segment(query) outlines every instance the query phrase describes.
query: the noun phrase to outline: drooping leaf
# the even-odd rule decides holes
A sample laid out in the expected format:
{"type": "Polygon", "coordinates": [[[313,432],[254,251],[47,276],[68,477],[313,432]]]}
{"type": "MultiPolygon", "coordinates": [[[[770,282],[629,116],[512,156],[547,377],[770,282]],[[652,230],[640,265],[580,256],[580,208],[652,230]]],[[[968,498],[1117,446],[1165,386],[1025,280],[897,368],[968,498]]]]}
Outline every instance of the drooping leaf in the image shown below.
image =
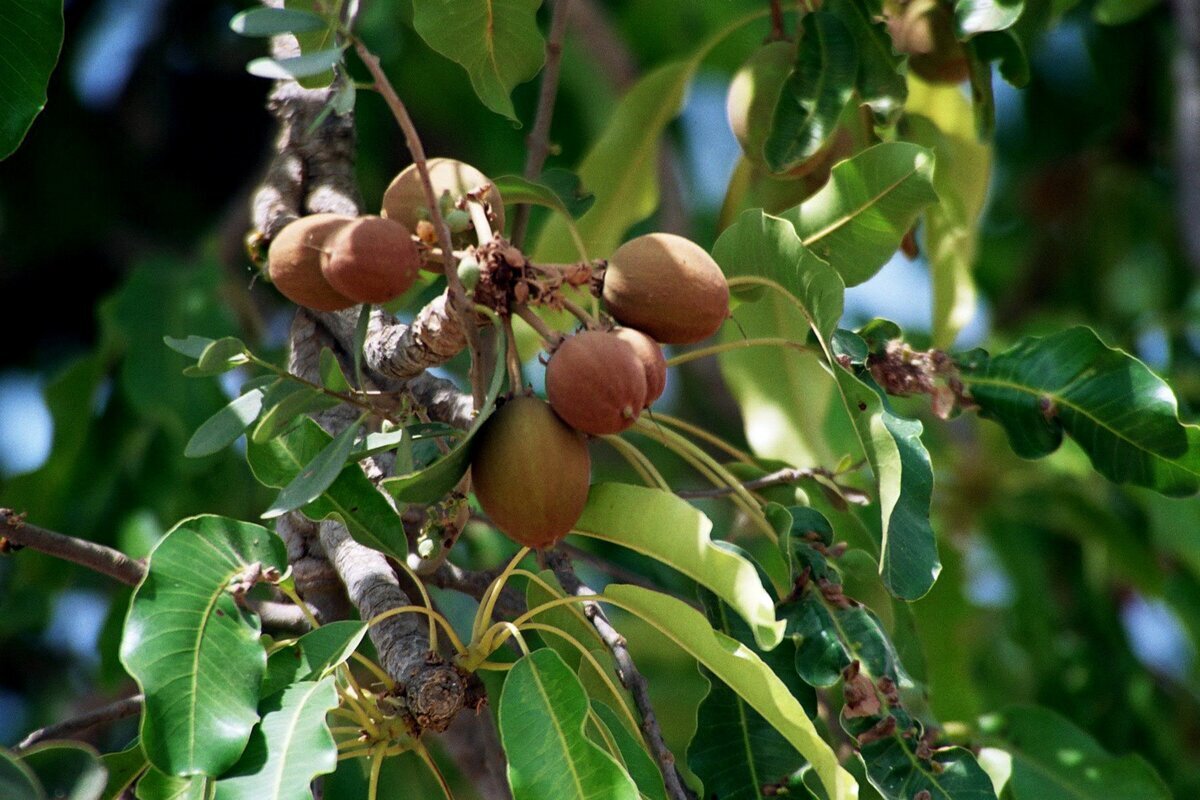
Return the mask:
{"type": "Polygon", "coordinates": [[[36,117],[47,103],[47,87],[61,50],[64,29],[62,0],[28,0],[24,2],[6,2],[0,5],[0,29],[7,32],[4,48],[9,57],[0,60],[0,160],[8,157],[18,148],[36,117]]]}
{"type": "Polygon", "coordinates": [[[75,742],[55,741],[35,745],[22,752],[23,761],[35,775],[50,800],[100,800],[105,790],[108,774],[98,754],[91,746],[75,742]]]}
{"type": "MultiPolygon", "coordinates": [[[[122,751],[102,755],[101,760],[107,772],[107,781],[105,789],[101,796],[102,800],[120,800],[126,791],[149,766],[149,762],[140,744],[140,740],[135,738],[132,744],[122,751]]],[[[0,791],[0,796],[6,796],[0,791]]]]}
{"type": "Polygon", "coordinates": [[[121,641],[120,659],[146,695],[140,730],[142,745],[152,765],[171,775],[220,774],[237,760],[258,717],[256,709],[266,656],[258,637],[262,628],[257,617],[241,609],[228,589],[230,582],[255,564],[286,570],[286,554],[282,542],[264,527],[216,516],[201,516],[182,521],[161,539],[150,556],[147,574],[134,593],[121,641]],[[158,624],[163,615],[170,616],[171,625],[158,624]]]}
{"type": "Polygon", "coordinates": [[[634,780],[641,796],[650,800],[667,800],[666,791],[659,768],[648,752],[642,739],[630,732],[616,712],[603,702],[591,700],[592,713],[598,718],[598,724],[604,725],[604,732],[616,743],[619,756],[628,773],[634,780]]]}
{"type": "MultiPolygon", "coordinates": [[[[711,688],[699,710],[696,736],[688,747],[688,766],[704,783],[703,797],[719,797],[723,800],[760,800],[764,787],[780,783],[807,763],[797,750],[736,692],[720,680],[710,680],[711,688]]],[[[749,629],[717,598],[709,592],[700,591],[706,614],[713,628],[753,650],[797,699],[815,709],[815,698],[811,690],[800,681],[793,666],[796,647],[788,640],[768,654],[756,649],[749,629]]]]}
{"type": "MultiPolygon", "coordinates": [[[[318,521],[334,516],[342,521],[355,541],[397,559],[403,559],[407,553],[407,544],[400,519],[393,508],[376,489],[357,464],[344,465],[324,493],[300,510],[309,518],[318,521]]],[[[284,487],[331,442],[331,437],[313,420],[306,418],[295,429],[262,445],[249,442],[247,449],[247,460],[256,478],[267,486],[284,487]]]]}
{"type": "Polygon", "coordinates": [[[318,15],[308,11],[286,8],[267,8],[251,8],[238,13],[230,21],[230,27],[234,32],[246,37],[269,37],[284,33],[308,33],[326,30],[328,22],[318,15]]]}
{"type": "Polygon", "coordinates": [[[983,209],[991,172],[991,147],[977,137],[970,103],[957,87],[927,84],[910,75],[910,94],[906,114],[907,138],[930,149],[935,155],[933,185],[939,199],[925,211],[924,245],[933,285],[933,311],[932,330],[934,347],[948,348],[974,314],[976,293],[972,274],[978,242],[978,221],[983,209]]]}
{"type": "Polygon", "coordinates": [[[1112,800],[1169,800],[1173,795],[1151,766],[1138,755],[1114,756],[1105,751],[1092,737],[1052,711],[1039,707],[1015,706],[983,719],[980,724],[989,746],[1008,755],[1011,770],[1002,793],[1005,800],[1075,800],[1082,797],[1112,800]]]}
{"type": "Polygon", "coordinates": [[[1097,0],[1093,10],[1093,17],[1097,22],[1107,25],[1119,25],[1134,21],[1159,5],[1163,0],[1097,0]]]}
{"type": "Polygon", "coordinates": [[[592,486],[584,513],[573,529],[575,533],[619,544],[663,562],[709,589],[735,609],[752,627],[757,642],[765,651],[775,647],[782,639],[784,624],[775,618],[773,598],[763,585],[752,563],[730,551],[714,544],[711,538],[712,523],[703,513],[675,495],[658,489],[614,483],[602,483],[592,486]]]}
{"type": "Polygon", "coordinates": [[[922,210],[937,199],[932,183],[933,156],[927,149],[905,142],[886,142],[869,148],[834,166],[828,183],[818,192],[795,208],[779,215],[795,225],[803,243],[837,270],[848,286],[857,285],[874,275],[892,256],[922,210]]]}
{"type": "Polygon", "coordinates": [[[499,731],[508,762],[508,776],[514,800],[541,800],[548,798],[567,800],[637,800],[638,792],[633,780],[614,759],[590,741],[584,731],[589,701],[579,680],[557,653],[549,649],[539,649],[523,657],[508,671],[500,698],[499,731]]]}
{"type": "Polygon", "coordinates": [[[821,10],[804,15],[800,40],[792,73],[785,82],[775,109],[770,130],[763,145],[763,155],[772,173],[783,173],[807,161],[824,147],[834,133],[854,90],[858,69],[858,56],[854,37],[838,15],[821,10]]]}
{"type": "Polygon", "coordinates": [[[354,469],[357,465],[347,465],[346,461],[353,447],[361,425],[355,424],[348,426],[326,444],[308,463],[303,465],[287,485],[283,487],[271,506],[262,515],[262,519],[272,519],[305,506],[321,497],[345,469],[354,469]]]}
{"type": "Polygon", "coordinates": [[[535,18],[542,0],[415,0],[413,4],[413,26],[431,48],[462,66],[467,71],[476,94],[487,107],[516,121],[517,117],[509,95],[516,86],[535,77],[545,61],[545,46],[535,18]]]}
{"type": "Polygon", "coordinates": [[[904,73],[905,58],[894,51],[891,38],[883,21],[882,0],[832,0],[824,4],[823,9],[837,16],[852,35],[858,55],[858,71],[855,85],[861,102],[871,108],[877,125],[891,125],[904,109],[907,90],[904,73]]]}
{"type": "Polygon", "coordinates": [[[333,772],[337,763],[337,747],[325,719],[329,711],[339,705],[332,675],[321,681],[297,683],[263,700],[260,707],[261,723],[253,732],[240,760],[216,782],[215,800],[306,800],[312,796],[310,784],[317,775],[333,772]]]}
{"type": "Polygon", "coordinates": [[[857,797],[857,785],[852,776],[840,766],[832,749],[820,736],[802,707],[785,685],[757,655],[747,647],[714,630],[702,614],[678,599],[633,585],[611,584],[603,592],[615,605],[637,615],[681,647],[732,689],[789,741],[813,766],[830,800],[851,800],[857,797]]]}
{"type": "Polygon", "coordinates": [[[1015,23],[1024,9],[1024,0],[955,0],[955,17],[956,27],[959,38],[966,39],[976,34],[1007,29],[1015,23]]]}
{"type": "Polygon", "coordinates": [[[1014,452],[1025,458],[1039,458],[1056,451],[1067,433],[1085,450],[1096,470],[1114,482],[1138,485],[1172,496],[1191,494],[1200,489],[1200,451],[1193,445],[1200,434],[1179,422],[1175,397],[1169,386],[1141,362],[1121,350],[1107,347],[1090,328],[1078,326],[1045,338],[1030,337],[992,358],[978,350],[963,357],[963,376],[982,415],[1003,425],[1014,452]]]}
{"type": "Polygon", "coordinates": [[[168,775],[152,767],[138,781],[135,794],[137,800],[207,800],[210,779],[205,776],[180,777],[168,775]]]}
{"type": "Polygon", "coordinates": [[[37,777],[27,764],[19,757],[0,747],[0,797],[11,798],[15,800],[47,800],[46,794],[37,777]]]}
{"type": "Polygon", "coordinates": [[[357,647],[366,633],[366,624],[360,621],[342,620],[327,623],[318,628],[303,635],[295,642],[274,652],[269,656],[260,696],[267,697],[302,681],[320,680],[328,670],[346,661],[357,647]]]}
{"type": "Polygon", "coordinates": [[[264,393],[261,389],[253,389],[232,401],[197,429],[185,447],[184,456],[192,458],[198,458],[218,452],[234,442],[257,418],[262,409],[264,393]]]}

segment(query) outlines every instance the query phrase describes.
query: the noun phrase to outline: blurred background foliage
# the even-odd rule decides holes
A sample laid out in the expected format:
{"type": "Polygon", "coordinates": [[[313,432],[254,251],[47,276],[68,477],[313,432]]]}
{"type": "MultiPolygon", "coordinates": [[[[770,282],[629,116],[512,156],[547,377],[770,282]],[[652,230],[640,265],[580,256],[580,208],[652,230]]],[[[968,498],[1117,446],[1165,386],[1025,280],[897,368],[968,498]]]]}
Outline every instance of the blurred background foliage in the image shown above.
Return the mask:
{"type": "MultiPolygon", "coordinates": [[[[249,202],[274,134],[262,102],[270,84],[245,74],[244,64],[262,51],[227,28],[240,3],[168,0],[69,0],[65,48],[49,89],[50,102],[18,153],[0,164],[0,285],[10,329],[0,356],[0,504],[25,511],[40,525],[145,554],[162,531],[184,516],[203,512],[255,519],[270,500],[234,449],[196,461],[181,457],[191,431],[230,398],[238,383],[183,378],[184,361],[161,345],[162,335],[238,335],[261,353],[280,358],[292,307],[260,280],[243,249],[249,202]]],[[[891,628],[909,671],[928,681],[937,718],[969,723],[1014,703],[1038,703],[1065,715],[1114,753],[1139,752],[1159,769],[1178,797],[1200,797],[1200,500],[1170,500],[1104,483],[1073,444],[1035,465],[1011,455],[1000,430],[966,417],[944,425],[914,403],[900,403],[924,419],[937,482],[933,509],[945,569],[931,594],[908,609],[887,599],[871,570],[847,592],[868,602],[891,628]]],[[[1170,379],[1189,421],[1200,404],[1200,292],[1180,246],[1173,189],[1179,180],[1171,159],[1173,23],[1165,2],[1127,25],[1100,25],[1087,1],[1077,5],[1031,49],[1032,77],[1020,91],[998,79],[993,173],[975,269],[981,306],[955,346],[1000,349],[1021,337],[1084,322],[1170,379]]],[[[131,687],[115,656],[128,590],[72,566],[27,551],[0,564],[0,745],[131,687]]],[[[628,64],[573,35],[568,39],[549,166],[573,167],[604,125],[628,78],[667,60],[687,56],[709,32],[763,4],[757,0],[625,2],[602,5],[629,50],[628,64]]],[[[418,123],[428,153],[465,159],[493,175],[521,172],[525,132],[480,105],[462,69],[428,49],[409,27],[412,6],[403,0],[367,2],[359,31],[380,56],[418,123]]],[[[672,171],[661,211],[638,229],[676,228],[709,248],[738,150],[723,115],[728,78],[767,32],[765,20],[728,39],[706,60],[670,133],[672,171]]],[[[897,256],[877,278],[848,292],[848,322],[895,318],[917,344],[929,338],[930,284],[924,260],[897,256]]],[[[669,740],[682,752],[704,685],[695,669],[627,624],[629,638],[651,681],[669,740]]],[[[711,360],[673,371],[664,408],[744,446],[743,423],[711,360]]],[[[367,210],[407,159],[402,140],[377,96],[359,94],[359,176],[367,210]]],[[[480,531],[460,545],[462,562],[490,566],[510,551],[506,542],[480,531]]],[[[622,566],[672,586],[677,578],[635,555],[603,552],[622,566]]],[[[537,90],[532,82],[513,93],[518,115],[529,125],[537,90]]],[[[619,461],[597,447],[597,477],[622,477],[619,461]]],[[[721,531],[735,524],[725,504],[705,504],[721,531]]],[[[678,486],[698,485],[692,476],[658,452],[678,486]]],[[[118,749],[133,732],[118,725],[100,744],[118,749]]],[[[834,513],[841,537],[856,528],[834,513]]],[[[594,586],[606,577],[582,566],[594,586]]]]}

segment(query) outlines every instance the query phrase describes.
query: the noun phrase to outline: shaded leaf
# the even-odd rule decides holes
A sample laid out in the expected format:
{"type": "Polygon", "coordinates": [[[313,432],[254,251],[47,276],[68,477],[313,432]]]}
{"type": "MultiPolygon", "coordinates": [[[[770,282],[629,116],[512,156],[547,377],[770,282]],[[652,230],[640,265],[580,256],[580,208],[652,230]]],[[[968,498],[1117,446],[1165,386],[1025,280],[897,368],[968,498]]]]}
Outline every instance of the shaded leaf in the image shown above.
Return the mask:
{"type": "Polygon", "coordinates": [[[274,652],[269,656],[260,695],[266,697],[299,682],[322,679],[328,670],[348,660],[366,634],[366,624],[360,621],[342,620],[327,623],[303,635],[295,642],[274,652]]]}
{"type": "Polygon", "coordinates": [[[932,183],[933,158],[929,150],[907,142],[886,142],[869,148],[833,166],[829,180],[818,192],[798,206],[779,215],[795,225],[803,243],[840,273],[847,286],[857,285],[874,275],[892,256],[922,210],[937,199],[932,183]]]}
{"type": "Polygon", "coordinates": [[[15,755],[0,747],[0,797],[9,798],[13,800],[47,800],[46,794],[37,777],[26,763],[15,755]]]}
{"type": "MultiPolygon", "coordinates": [[[[103,800],[121,800],[126,790],[130,788],[134,782],[149,766],[149,762],[140,744],[140,740],[135,738],[134,742],[123,751],[101,755],[101,760],[107,772],[107,781],[105,789],[101,796],[103,800]]],[[[0,790],[0,796],[8,797],[0,790]]]]}
{"type": "Polygon", "coordinates": [[[858,55],[858,70],[855,85],[861,102],[871,108],[877,125],[891,125],[905,109],[907,90],[905,78],[905,58],[894,51],[891,38],[883,21],[882,0],[831,0],[823,5],[823,9],[837,16],[852,35],[858,55]]]}
{"type": "Polygon", "coordinates": [[[583,732],[589,702],[580,681],[554,650],[541,649],[524,656],[508,671],[501,694],[499,710],[499,731],[508,762],[508,776],[514,800],[584,800],[637,800],[638,792],[631,778],[614,759],[590,741],[583,732]]]}
{"type": "Polygon", "coordinates": [[[215,516],[201,516],[182,521],[161,539],[150,556],[147,574],[134,593],[121,641],[120,660],[146,695],[140,730],[142,745],[151,763],[168,774],[220,774],[237,760],[258,717],[256,709],[266,656],[259,639],[261,628],[258,618],[239,607],[228,588],[231,581],[254,564],[286,570],[286,555],[283,543],[264,527],[215,516]],[[170,616],[170,626],[158,623],[164,615],[170,616]]]}
{"type": "Polygon", "coordinates": [[[322,17],[309,11],[286,8],[253,8],[234,15],[229,24],[234,32],[246,37],[269,37],[284,33],[305,33],[325,30],[329,23],[322,17]]]}
{"type": "Polygon", "coordinates": [[[91,746],[73,742],[45,742],[23,750],[22,757],[25,763],[36,776],[44,789],[46,796],[52,800],[100,800],[107,784],[108,773],[98,754],[91,746]]]}
{"type": "Polygon", "coordinates": [[[603,702],[591,700],[591,708],[606,732],[616,744],[620,758],[629,774],[634,780],[641,796],[650,800],[667,800],[666,791],[660,770],[647,750],[644,742],[628,730],[615,711],[603,702]]]}
{"type": "Polygon", "coordinates": [[[207,800],[209,778],[202,776],[184,777],[170,776],[152,767],[138,782],[135,795],[138,800],[207,800]]]}
{"type": "Polygon", "coordinates": [[[359,423],[347,427],[323,447],[307,464],[303,465],[289,483],[284,486],[272,504],[261,516],[265,519],[272,519],[307,505],[322,495],[346,468],[355,469],[358,465],[347,465],[346,460],[353,448],[356,436],[361,428],[359,423]]]}
{"type": "Polygon", "coordinates": [[[163,341],[171,350],[198,360],[205,351],[215,340],[205,337],[190,335],[185,338],[179,338],[168,336],[163,336],[163,341]]]}
{"type": "Polygon", "coordinates": [[[253,389],[232,401],[220,411],[198,428],[186,445],[184,452],[185,457],[197,458],[216,453],[234,442],[258,416],[262,409],[264,393],[261,389],[253,389]]]}
{"type": "Polygon", "coordinates": [[[265,699],[260,706],[261,722],[252,734],[240,760],[216,782],[215,800],[306,800],[312,796],[310,782],[318,775],[333,772],[337,764],[337,749],[325,717],[339,702],[332,676],[318,682],[297,683],[265,699]]]}
{"type": "Polygon", "coordinates": [[[289,379],[282,379],[266,391],[263,402],[264,412],[248,439],[256,444],[262,444],[277,436],[291,426],[297,424],[302,415],[309,414],[337,406],[341,401],[289,379]]]}
{"type": "MultiPolygon", "coordinates": [[[[331,6],[322,0],[284,0],[283,6],[289,10],[311,13],[323,18],[327,22],[323,28],[309,32],[298,32],[296,36],[302,56],[312,55],[330,51],[338,46],[338,19],[329,12],[344,8],[341,2],[331,6]]],[[[317,73],[297,78],[299,84],[305,88],[313,89],[327,87],[334,80],[334,73],[332,69],[327,68],[317,73]]]]}
{"type": "Polygon", "coordinates": [[[334,47],[284,59],[258,58],[249,62],[246,68],[249,73],[258,77],[276,80],[292,78],[297,80],[329,75],[333,67],[342,61],[345,47],[334,47]]]}
{"type": "Polygon", "coordinates": [[[535,77],[544,63],[546,48],[535,17],[542,0],[413,0],[413,26],[432,49],[464,67],[479,98],[488,108],[513,120],[518,120],[509,95],[516,86],[535,77]]]}
{"type": "Polygon", "coordinates": [[[584,188],[578,176],[566,170],[556,169],[544,172],[539,181],[531,181],[518,175],[501,175],[492,182],[507,204],[533,204],[548,207],[572,219],[576,219],[589,210],[595,202],[595,196],[584,188]]]}
{"type": "Polygon", "coordinates": [[[785,624],[775,619],[774,600],[764,587],[753,564],[744,558],[713,543],[711,538],[712,522],[700,511],[675,495],[657,489],[614,483],[602,483],[592,486],[584,512],[572,530],[576,533],[619,544],[661,561],[709,589],[735,609],[752,627],[756,641],[767,651],[781,642],[785,624]]]}
{"type": "Polygon", "coordinates": [[[1163,0],[1097,0],[1093,10],[1093,17],[1097,22],[1107,25],[1119,25],[1134,21],[1159,5],[1163,0]]]}
{"type": "Polygon", "coordinates": [[[58,59],[63,41],[64,28],[62,0],[26,0],[0,4],[0,29],[6,32],[4,49],[7,57],[0,60],[0,160],[8,157],[18,148],[36,117],[47,103],[47,86],[58,59]]]}
{"type": "Polygon", "coordinates": [[[319,370],[322,386],[331,391],[345,393],[351,391],[351,387],[334,353],[328,347],[321,347],[319,359],[319,370]]]}

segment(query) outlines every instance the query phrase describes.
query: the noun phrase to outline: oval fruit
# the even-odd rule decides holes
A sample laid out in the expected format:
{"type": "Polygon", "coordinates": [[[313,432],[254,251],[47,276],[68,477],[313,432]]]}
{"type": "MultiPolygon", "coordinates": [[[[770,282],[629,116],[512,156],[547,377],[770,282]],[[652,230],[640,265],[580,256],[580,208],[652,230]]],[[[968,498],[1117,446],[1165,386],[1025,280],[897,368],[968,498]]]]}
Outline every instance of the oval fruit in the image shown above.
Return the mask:
{"type": "Polygon", "coordinates": [[[373,216],[364,216],[349,222],[329,240],[327,254],[321,266],[322,271],[331,286],[342,294],[359,303],[382,303],[392,300],[407,291],[416,280],[421,262],[421,256],[408,228],[396,221],[373,216]]]}
{"type": "MultiPolygon", "coordinates": [[[[430,179],[435,195],[440,199],[448,191],[452,202],[457,202],[466,192],[474,190],[485,184],[490,186],[485,196],[494,217],[494,230],[503,232],[504,222],[504,209],[501,195],[486,175],[468,164],[449,158],[435,158],[427,161],[430,179]]],[[[416,230],[419,221],[429,219],[429,210],[419,173],[414,163],[402,171],[393,180],[383,195],[382,217],[398,221],[412,230],[416,230]]],[[[457,245],[472,241],[473,230],[453,236],[457,245]]],[[[429,269],[440,272],[440,264],[431,263],[429,269]]]]}
{"type": "Polygon", "coordinates": [[[655,340],[640,331],[630,328],[617,328],[612,334],[631,345],[643,367],[646,380],[646,397],[643,408],[649,408],[662,394],[666,386],[667,372],[667,363],[661,347],[655,340]]]}
{"type": "Polygon", "coordinates": [[[475,439],[472,452],[471,475],[477,499],[496,527],[519,544],[539,549],[551,546],[568,533],[580,517],[587,499],[590,480],[590,459],[584,437],[564,423],[545,402],[535,397],[521,396],[505,402],[484,424],[475,439]]]}
{"type": "Polygon", "coordinates": [[[937,83],[959,83],[969,78],[970,65],[965,49],[956,36],[952,11],[934,0],[912,0],[903,9],[899,16],[889,19],[887,25],[897,52],[909,55],[909,66],[913,73],[927,81],[937,83]]]}
{"type": "Polygon", "coordinates": [[[731,82],[727,96],[726,109],[729,124],[745,155],[755,165],[768,170],[763,152],[764,143],[770,130],[776,105],[784,85],[792,70],[795,57],[795,44],[785,41],[769,42],[756,50],[738,71],[731,82]]]}
{"type": "Polygon", "coordinates": [[[719,267],[703,248],[683,237],[666,233],[650,233],[625,242],[612,256],[605,272],[602,296],[611,315],[621,324],[638,329],[663,344],[687,344],[701,341],[716,332],[728,316],[729,288],[719,267]]]}
{"type": "Polygon", "coordinates": [[[268,273],[273,283],[284,296],[301,306],[320,311],[336,311],[356,305],[355,301],[338,292],[323,275],[321,266],[329,239],[354,219],[348,216],[322,213],[300,218],[288,224],[276,235],[268,250],[268,273]]]}
{"type": "Polygon", "coordinates": [[[592,435],[614,434],[629,428],[636,420],[646,403],[647,387],[644,367],[632,346],[611,332],[603,331],[585,331],[566,339],[555,351],[546,367],[546,391],[551,407],[571,427],[592,435]]]}

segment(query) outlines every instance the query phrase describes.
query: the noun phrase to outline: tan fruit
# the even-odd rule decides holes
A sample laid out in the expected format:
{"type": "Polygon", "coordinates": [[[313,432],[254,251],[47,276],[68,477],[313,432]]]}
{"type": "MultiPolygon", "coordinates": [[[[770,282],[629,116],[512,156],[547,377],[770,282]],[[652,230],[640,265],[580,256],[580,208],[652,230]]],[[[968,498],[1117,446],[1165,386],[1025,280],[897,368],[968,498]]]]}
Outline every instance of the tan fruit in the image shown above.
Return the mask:
{"type": "Polygon", "coordinates": [[[632,346],[611,332],[603,331],[585,331],[569,338],[556,349],[546,368],[546,391],[551,407],[568,424],[576,429],[592,435],[614,434],[629,428],[645,406],[647,389],[644,366],[632,346]]]}
{"type": "MultiPolygon", "coordinates": [[[[397,175],[386,190],[383,199],[381,216],[401,222],[411,230],[417,230],[419,221],[430,219],[428,204],[416,165],[411,165],[397,175]]],[[[457,160],[445,158],[434,158],[427,162],[434,193],[440,199],[444,193],[449,192],[451,201],[456,202],[467,192],[491,183],[488,177],[473,167],[457,160]]],[[[504,210],[501,195],[492,184],[485,196],[495,218],[494,231],[502,232],[504,225],[504,210]]],[[[455,244],[463,244],[473,241],[472,232],[454,235],[455,244]]],[[[427,269],[440,272],[440,264],[431,261],[427,269]]]]}
{"type": "Polygon", "coordinates": [[[919,78],[936,83],[959,83],[969,78],[969,62],[965,49],[957,39],[951,10],[936,0],[909,0],[898,15],[889,19],[887,23],[896,51],[909,55],[909,67],[919,78]]]}
{"type": "Polygon", "coordinates": [[[320,268],[330,285],[339,292],[359,303],[385,303],[401,295],[413,285],[420,269],[421,257],[408,228],[395,221],[373,216],[364,216],[349,222],[329,240],[327,255],[320,268]]]}
{"type": "Polygon", "coordinates": [[[703,248],[683,237],[666,233],[650,233],[626,242],[612,255],[604,275],[603,298],[609,312],[621,324],[638,329],[663,344],[686,344],[701,341],[716,332],[728,316],[729,288],[719,267],[703,248]]]}
{"type": "Polygon", "coordinates": [[[268,250],[268,272],[272,282],[285,297],[301,306],[320,311],[335,311],[354,306],[356,302],[334,289],[322,273],[321,265],[328,240],[354,218],[348,216],[331,214],[316,214],[295,220],[283,228],[275,237],[268,250]]]}
{"type": "Polygon", "coordinates": [[[612,334],[631,345],[643,366],[646,380],[646,396],[644,407],[649,408],[662,394],[666,386],[667,374],[667,365],[661,346],[649,336],[632,328],[617,328],[612,334]]]}
{"type": "Polygon", "coordinates": [[[746,157],[760,168],[767,169],[763,149],[767,134],[770,130],[776,105],[784,85],[792,70],[796,51],[794,43],[783,41],[776,41],[764,45],[755,51],[733,77],[727,97],[726,110],[730,126],[746,157]]]}
{"type": "Polygon", "coordinates": [[[499,408],[476,435],[472,452],[471,475],[477,499],[496,527],[519,544],[539,549],[551,546],[568,533],[580,517],[587,499],[590,479],[590,460],[584,436],[569,427],[540,399],[526,396],[512,399],[499,408]]]}

